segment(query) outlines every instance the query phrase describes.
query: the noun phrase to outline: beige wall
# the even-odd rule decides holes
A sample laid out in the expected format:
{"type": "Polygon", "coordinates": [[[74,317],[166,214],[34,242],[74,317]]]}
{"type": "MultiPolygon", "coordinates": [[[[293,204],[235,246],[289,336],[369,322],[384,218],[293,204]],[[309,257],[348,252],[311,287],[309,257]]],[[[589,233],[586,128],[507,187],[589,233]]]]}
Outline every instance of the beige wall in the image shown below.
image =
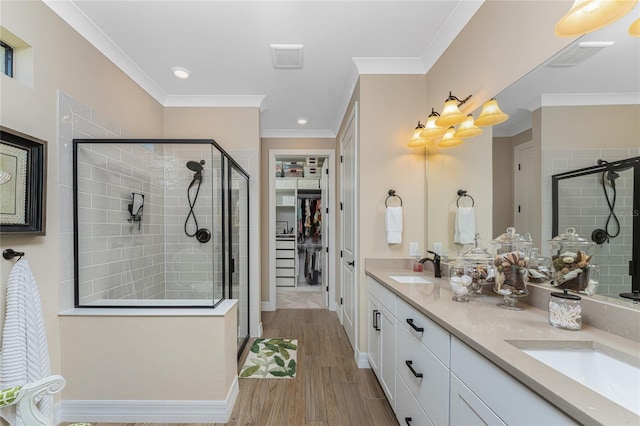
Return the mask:
{"type": "MultiPolygon", "coordinates": [[[[572,1],[502,1],[490,0],[485,2],[468,24],[427,74],[426,98],[428,107],[440,111],[449,91],[460,98],[473,94],[471,99],[461,108],[463,112],[479,114],[478,108],[486,101],[497,94],[565,46],[572,42],[573,38],[558,38],[554,34],[555,21],[570,8],[572,1]]],[[[485,127],[485,134],[467,141],[464,145],[447,150],[446,155],[433,155],[430,151],[427,182],[429,198],[427,217],[428,244],[432,248],[433,242],[442,240],[450,234],[442,235],[442,229],[453,229],[452,222],[443,223],[444,219],[452,220],[452,216],[443,212],[441,206],[449,206],[450,200],[458,189],[467,189],[477,202],[484,202],[487,207],[483,209],[476,209],[476,220],[484,241],[494,238],[497,231],[491,229],[493,216],[492,199],[482,189],[472,192],[470,186],[492,189],[491,174],[487,166],[493,161],[492,144],[482,138],[490,137],[491,131],[485,127]],[[464,168],[464,179],[457,175],[457,170],[447,166],[442,162],[450,162],[464,168]],[[480,147],[472,155],[469,151],[480,147]]],[[[448,247],[450,252],[455,254],[460,246],[448,247]]]]}
{"type": "MultiPolygon", "coordinates": [[[[59,310],[59,296],[60,256],[72,256],[72,253],[59,253],[58,196],[57,95],[58,89],[102,112],[113,121],[121,124],[138,137],[160,137],[162,133],[162,110],[161,106],[60,19],[42,2],[30,1],[10,2],[2,1],[0,5],[0,25],[33,47],[34,81],[33,88],[0,74],[0,119],[2,125],[44,140],[48,142],[47,181],[47,232],[45,237],[1,237],[0,250],[11,248],[25,252],[40,290],[51,358],[53,372],[61,373],[59,310]]],[[[8,275],[14,262],[1,259],[0,264],[0,294],[5,294],[8,275]]],[[[4,320],[4,302],[0,310],[0,331],[4,320]]]]}
{"type": "MultiPolygon", "coordinates": [[[[260,168],[261,172],[261,178],[260,193],[264,194],[259,208],[261,212],[269,212],[269,203],[275,202],[272,198],[272,194],[269,194],[269,175],[272,172],[269,167],[269,150],[274,149],[285,149],[290,150],[303,149],[307,150],[320,149],[336,149],[336,138],[263,138],[261,144],[260,168]]],[[[269,231],[268,214],[260,214],[260,221],[261,230],[260,235],[260,241],[261,253],[269,254],[269,231]]],[[[269,302],[269,279],[261,280],[261,301],[265,302],[269,302]]],[[[261,265],[260,277],[269,277],[269,263],[265,255],[265,259],[261,265]]],[[[337,241],[335,230],[331,241],[337,241]]],[[[337,171],[336,164],[330,165],[330,167],[337,171]]],[[[336,173],[336,180],[339,179],[339,173],[336,173]]],[[[335,257],[332,262],[335,266],[336,258],[335,257]]],[[[338,183],[335,188],[339,188],[338,183]]]]}
{"type": "Polygon", "coordinates": [[[425,223],[426,187],[425,152],[423,148],[410,148],[406,146],[412,136],[418,120],[427,115],[426,103],[424,97],[426,79],[424,75],[364,75],[360,77],[359,130],[358,150],[359,186],[358,216],[359,226],[358,259],[359,299],[359,333],[358,344],[362,351],[366,346],[366,290],[364,268],[364,259],[376,257],[409,257],[409,242],[417,241],[423,254],[425,249],[425,223]],[[401,244],[390,245],[386,243],[385,224],[385,200],[390,189],[394,189],[403,201],[403,235],[401,244]]]}

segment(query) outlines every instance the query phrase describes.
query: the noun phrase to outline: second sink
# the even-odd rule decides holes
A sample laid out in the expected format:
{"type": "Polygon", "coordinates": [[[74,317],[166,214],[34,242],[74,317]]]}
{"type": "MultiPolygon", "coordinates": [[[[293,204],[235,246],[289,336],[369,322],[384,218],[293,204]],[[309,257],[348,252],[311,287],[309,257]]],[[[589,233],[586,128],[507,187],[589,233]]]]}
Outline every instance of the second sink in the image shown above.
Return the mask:
{"type": "Polygon", "coordinates": [[[428,284],[432,284],[432,281],[430,281],[423,277],[414,275],[390,275],[389,277],[397,282],[402,283],[411,283],[428,284]]]}

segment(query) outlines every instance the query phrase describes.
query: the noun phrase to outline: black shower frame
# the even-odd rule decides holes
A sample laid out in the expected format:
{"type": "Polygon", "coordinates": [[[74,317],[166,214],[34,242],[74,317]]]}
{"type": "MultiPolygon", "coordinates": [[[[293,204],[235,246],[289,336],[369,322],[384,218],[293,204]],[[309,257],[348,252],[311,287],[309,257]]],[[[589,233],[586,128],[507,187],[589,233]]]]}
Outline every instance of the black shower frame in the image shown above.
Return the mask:
{"type": "Polygon", "coordinates": [[[623,160],[612,161],[605,164],[588,167],[553,175],[552,176],[552,237],[558,236],[559,216],[558,210],[559,206],[559,181],[564,179],[605,172],[613,167],[614,170],[622,168],[632,167],[634,180],[633,188],[632,223],[633,230],[632,241],[632,259],[629,263],[629,274],[632,278],[632,292],[640,291],[640,261],[639,257],[640,245],[640,157],[634,157],[623,160]]]}
{"type": "MultiPolygon", "coordinates": [[[[115,308],[134,309],[212,309],[216,307],[231,294],[232,285],[231,276],[227,276],[227,270],[231,272],[232,264],[232,258],[227,259],[226,246],[231,241],[230,222],[222,225],[222,254],[223,258],[222,277],[223,284],[222,296],[218,302],[211,305],[176,306],[170,305],[157,306],[139,305],[80,305],[79,298],[78,231],[78,186],[77,154],[78,146],[83,143],[100,144],[193,144],[213,145],[221,153],[223,160],[221,166],[221,176],[225,176],[225,169],[228,168],[227,179],[221,179],[221,191],[223,195],[227,189],[227,197],[222,197],[221,211],[225,212],[225,201],[231,194],[231,189],[228,184],[232,167],[239,172],[249,181],[251,176],[213,139],[85,139],[75,138],[73,142],[73,210],[74,254],[74,308],[100,308],[111,309],[115,308]],[[227,167],[227,162],[231,164],[231,167],[227,167]],[[229,231],[227,237],[226,227],[229,231]]],[[[247,264],[247,304],[249,304],[250,288],[249,261],[247,264]]],[[[250,216],[249,192],[247,186],[247,222],[250,216]]],[[[247,306],[247,321],[250,325],[250,313],[249,306],[247,306]]],[[[250,241],[247,235],[247,250],[250,250],[250,241]]],[[[230,202],[227,208],[227,220],[231,207],[230,202]]],[[[248,335],[243,346],[247,340],[248,335]]]]}

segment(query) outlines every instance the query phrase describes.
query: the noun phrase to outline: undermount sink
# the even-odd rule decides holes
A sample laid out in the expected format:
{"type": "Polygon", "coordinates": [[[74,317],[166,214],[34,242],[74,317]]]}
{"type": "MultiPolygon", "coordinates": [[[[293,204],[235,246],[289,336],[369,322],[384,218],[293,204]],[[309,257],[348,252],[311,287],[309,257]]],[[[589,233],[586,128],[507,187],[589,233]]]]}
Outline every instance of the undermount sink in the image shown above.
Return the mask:
{"type": "Polygon", "coordinates": [[[400,283],[411,283],[428,284],[432,284],[432,281],[430,281],[423,277],[414,275],[390,275],[389,277],[394,280],[400,283]]]}
{"type": "Polygon", "coordinates": [[[523,352],[618,404],[640,416],[640,360],[628,355],[591,341],[568,341],[564,342],[544,341],[510,341],[510,343],[523,351],[523,352]]]}

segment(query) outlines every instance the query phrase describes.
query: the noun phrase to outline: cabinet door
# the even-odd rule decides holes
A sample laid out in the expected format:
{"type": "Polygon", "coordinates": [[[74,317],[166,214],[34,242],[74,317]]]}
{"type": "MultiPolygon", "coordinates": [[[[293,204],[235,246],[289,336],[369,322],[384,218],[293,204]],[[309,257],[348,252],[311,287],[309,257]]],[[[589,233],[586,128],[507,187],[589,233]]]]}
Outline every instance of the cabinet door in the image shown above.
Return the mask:
{"type": "Polygon", "coordinates": [[[395,414],[398,421],[401,426],[431,426],[433,425],[426,414],[425,414],[420,405],[410,391],[401,376],[397,373],[396,381],[397,387],[397,398],[396,405],[394,409],[395,414]]]}
{"type": "Polygon", "coordinates": [[[450,391],[450,421],[452,425],[464,425],[468,426],[483,425],[507,425],[468,388],[453,374],[451,374],[450,391]]]}
{"type": "Polygon", "coordinates": [[[369,293],[368,300],[367,316],[368,318],[368,349],[368,356],[370,365],[376,376],[379,376],[380,346],[380,319],[379,302],[369,293]]]}
{"type": "Polygon", "coordinates": [[[396,367],[395,363],[396,351],[396,318],[386,309],[384,305],[380,304],[379,307],[380,311],[379,320],[381,331],[380,330],[379,353],[380,360],[379,363],[379,380],[382,387],[392,408],[395,408],[395,373],[396,367]]]}

